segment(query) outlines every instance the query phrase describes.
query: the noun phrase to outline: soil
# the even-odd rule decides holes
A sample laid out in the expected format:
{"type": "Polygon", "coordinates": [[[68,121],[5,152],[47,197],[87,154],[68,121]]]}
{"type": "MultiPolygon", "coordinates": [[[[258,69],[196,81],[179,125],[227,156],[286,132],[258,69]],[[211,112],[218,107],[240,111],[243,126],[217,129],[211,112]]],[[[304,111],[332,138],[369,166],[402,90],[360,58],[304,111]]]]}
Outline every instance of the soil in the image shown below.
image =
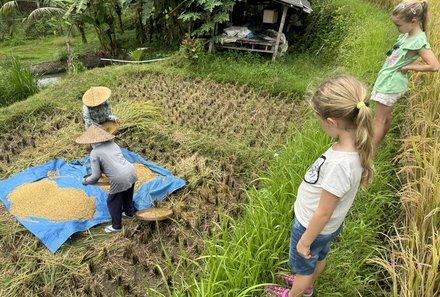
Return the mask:
{"type": "MultiPolygon", "coordinates": [[[[155,223],[131,219],[123,219],[124,231],[118,234],[105,235],[102,230],[104,226],[98,226],[87,232],[77,233],[54,255],[49,254],[35,237],[18,224],[8,213],[0,218],[0,224],[5,228],[0,239],[2,277],[13,279],[20,275],[30,275],[31,279],[0,289],[1,296],[15,296],[19,294],[27,296],[115,296],[116,292],[121,296],[155,296],[154,289],[167,295],[167,287],[171,289],[180,285],[185,271],[195,269],[191,262],[196,260],[205,250],[205,239],[216,235],[221,214],[236,218],[241,215],[246,198],[245,190],[260,172],[266,167],[274,146],[282,144],[287,134],[289,124],[294,120],[298,123],[303,109],[300,104],[283,95],[274,96],[265,92],[247,87],[145,72],[132,77],[125,77],[111,87],[113,112],[121,117],[121,128],[115,142],[139,154],[147,160],[166,168],[187,182],[187,186],[162,201],[155,201],[156,206],[173,208],[174,215],[172,219],[155,223]],[[155,122],[143,125],[124,122],[124,110],[128,105],[134,110],[136,102],[150,101],[160,108],[161,117],[155,122]],[[44,279],[57,275],[49,286],[44,279]]],[[[75,146],[69,138],[83,130],[80,111],[64,114],[43,107],[32,114],[35,120],[11,122],[4,126],[0,138],[0,178],[4,179],[30,166],[39,164],[57,156],[68,160],[79,159],[87,153],[86,148],[75,146]],[[26,132],[19,138],[16,127],[26,132]]],[[[3,204],[0,213],[5,213],[3,204]]]]}
{"type": "MultiPolygon", "coordinates": [[[[32,65],[31,68],[32,73],[42,75],[61,73],[67,71],[67,61],[55,61],[53,62],[48,62],[32,65]]],[[[91,68],[102,67],[110,65],[110,62],[106,61],[101,61],[101,59],[107,56],[103,53],[98,51],[98,52],[93,51],[84,54],[78,57],[78,59],[85,67],[89,69],[91,68]]]]}

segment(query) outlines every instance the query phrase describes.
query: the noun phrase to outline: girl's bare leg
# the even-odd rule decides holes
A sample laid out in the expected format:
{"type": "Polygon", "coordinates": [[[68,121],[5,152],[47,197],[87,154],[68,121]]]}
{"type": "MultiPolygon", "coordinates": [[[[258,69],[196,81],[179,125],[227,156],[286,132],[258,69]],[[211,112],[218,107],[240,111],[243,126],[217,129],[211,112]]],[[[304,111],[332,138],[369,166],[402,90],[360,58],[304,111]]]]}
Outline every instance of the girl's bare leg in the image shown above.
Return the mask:
{"type": "Polygon", "coordinates": [[[318,261],[316,265],[314,273],[311,275],[305,275],[307,276],[296,274],[295,277],[295,282],[291,289],[289,293],[289,297],[302,297],[305,290],[313,286],[314,283],[324,269],[326,264],[326,259],[321,260],[323,261],[318,261]]]}
{"type": "Polygon", "coordinates": [[[317,262],[313,276],[312,285],[309,287],[313,287],[314,283],[317,279],[321,273],[324,269],[326,264],[326,258],[325,258],[322,260],[317,262]]]}
{"type": "Polygon", "coordinates": [[[378,102],[376,102],[376,106],[374,124],[374,137],[373,141],[374,149],[376,150],[384,138],[389,129],[391,124],[392,112],[393,108],[392,106],[388,106],[378,102]]]}
{"type": "Polygon", "coordinates": [[[289,292],[289,293],[288,297],[303,297],[303,293],[313,284],[314,274],[308,275],[302,275],[296,274],[294,284],[289,292]]]}

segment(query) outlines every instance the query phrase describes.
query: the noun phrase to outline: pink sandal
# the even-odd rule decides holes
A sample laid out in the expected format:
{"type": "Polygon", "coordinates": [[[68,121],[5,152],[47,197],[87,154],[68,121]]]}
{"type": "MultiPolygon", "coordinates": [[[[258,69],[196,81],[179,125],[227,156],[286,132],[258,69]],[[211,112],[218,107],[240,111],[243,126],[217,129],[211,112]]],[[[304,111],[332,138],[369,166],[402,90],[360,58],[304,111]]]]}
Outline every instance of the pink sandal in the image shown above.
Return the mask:
{"type": "MultiPolygon", "coordinates": [[[[292,287],[294,283],[295,275],[288,273],[280,273],[278,278],[280,282],[281,282],[289,286],[290,287],[292,287]]],[[[311,297],[313,294],[314,289],[313,288],[309,288],[304,292],[303,297],[311,297]]]]}
{"type": "Polygon", "coordinates": [[[266,285],[265,290],[267,296],[276,297],[288,297],[289,292],[289,288],[287,288],[279,286],[267,286],[266,285]]]}

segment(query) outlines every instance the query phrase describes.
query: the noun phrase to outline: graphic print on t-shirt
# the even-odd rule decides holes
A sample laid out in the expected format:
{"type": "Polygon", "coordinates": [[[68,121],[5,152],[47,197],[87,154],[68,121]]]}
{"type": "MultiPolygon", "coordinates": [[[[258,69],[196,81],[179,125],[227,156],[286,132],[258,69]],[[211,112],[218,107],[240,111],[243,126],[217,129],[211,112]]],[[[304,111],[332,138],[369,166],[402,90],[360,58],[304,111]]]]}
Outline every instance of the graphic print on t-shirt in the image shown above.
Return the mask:
{"type": "Polygon", "coordinates": [[[388,65],[391,65],[397,60],[398,56],[398,51],[401,49],[397,49],[392,51],[391,55],[386,58],[386,62],[384,62],[388,65]]]}
{"type": "Polygon", "coordinates": [[[322,155],[322,156],[317,159],[309,169],[306,173],[304,177],[304,181],[310,184],[316,184],[319,178],[319,175],[321,167],[324,163],[326,159],[326,157],[322,155]]]}

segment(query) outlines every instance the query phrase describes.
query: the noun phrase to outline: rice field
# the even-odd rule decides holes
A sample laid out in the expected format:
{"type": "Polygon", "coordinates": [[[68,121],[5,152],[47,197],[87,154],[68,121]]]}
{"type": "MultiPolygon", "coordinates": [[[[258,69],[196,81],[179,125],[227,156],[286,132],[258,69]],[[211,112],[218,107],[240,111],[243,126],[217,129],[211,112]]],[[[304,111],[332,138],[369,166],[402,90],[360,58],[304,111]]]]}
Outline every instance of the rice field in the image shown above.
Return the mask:
{"type": "MultiPolygon", "coordinates": [[[[193,80],[170,74],[162,74],[119,67],[106,72],[127,71],[123,79],[114,80],[112,86],[113,95],[111,100],[113,111],[122,121],[116,143],[139,154],[146,159],[170,170],[174,175],[185,179],[187,186],[163,201],[156,201],[156,205],[171,207],[175,215],[173,220],[158,224],[132,220],[124,220],[125,229],[121,234],[109,236],[103,233],[101,225],[86,232],[77,233],[53,255],[29,232],[20,225],[0,205],[0,247],[4,252],[0,258],[0,296],[156,296],[158,291],[164,294],[175,283],[179,283],[184,267],[203,253],[205,248],[203,239],[212,233],[222,214],[235,217],[242,212],[241,204],[245,202],[245,188],[267,165],[264,160],[288,133],[290,121],[301,126],[301,114],[306,105],[285,95],[274,95],[242,85],[222,84],[207,80],[193,80]]],[[[29,167],[43,163],[55,158],[62,158],[67,161],[80,159],[89,152],[86,147],[74,144],[74,140],[82,131],[80,91],[59,97],[58,91],[50,88],[24,102],[18,103],[1,111],[0,118],[2,122],[0,144],[3,149],[0,156],[0,178],[4,179],[29,167]]],[[[66,88],[86,78],[79,76],[63,82],[66,88]]],[[[145,179],[155,178],[150,173],[142,172],[145,179]]],[[[97,69],[90,72],[101,73],[106,71],[97,69]]]]}
{"type": "MultiPolygon", "coordinates": [[[[419,297],[431,297],[440,296],[440,184],[439,175],[440,147],[439,143],[440,131],[439,123],[440,107],[439,102],[440,96],[439,73],[420,73],[413,75],[410,85],[410,94],[407,108],[404,113],[405,123],[398,160],[402,167],[399,176],[404,184],[399,194],[400,198],[401,216],[394,226],[394,231],[389,239],[389,243],[392,249],[381,258],[376,260],[389,272],[389,285],[392,289],[392,296],[419,297]]],[[[428,39],[434,52],[438,58],[440,51],[440,3],[436,1],[429,1],[430,22],[428,26],[428,39]]]]}
{"type": "MultiPolygon", "coordinates": [[[[75,145],[74,139],[84,130],[80,112],[82,93],[94,84],[111,86],[113,112],[121,118],[121,127],[115,142],[166,168],[189,184],[163,201],[155,201],[156,206],[172,207],[174,219],[157,224],[125,219],[123,233],[110,236],[103,233],[101,226],[73,235],[54,256],[0,205],[0,296],[259,296],[261,289],[255,280],[273,281],[275,268],[286,268],[286,235],[283,228],[290,222],[291,200],[296,184],[309,162],[328,141],[303,119],[308,116],[306,103],[283,93],[269,92],[242,84],[222,83],[195,77],[190,78],[167,71],[138,66],[97,69],[65,80],[61,85],[47,89],[28,100],[0,110],[0,180],[31,167],[59,157],[69,161],[81,158],[88,153],[87,147],[75,145]],[[284,149],[288,151],[278,159],[273,156],[284,149]],[[292,144],[285,145],[285,137],[293,137],[292,144]],[[270,176],[255,180],[266,170],[270,176]]],[[[362,193],[354,207],[341,238],[336,242],[329,266],[317,288],[317,296],[378,296],[433,297],[440,296],[440,223],[439,219],[440,195],[438,168],[440,158],[438,121],[440,112],[439,74],[413,75],[408,105],[398,120],[398,129],[404,132],[397,145],[391,141],[382,149],[386,153],[378,160],[378,177],[369,191],[362,193]],[[399,190],[400,205],[395,206],[395,192],[399,190]],[[393,159],[398,148],[400,152],[395,164],[393,159]]],[[[430,44],[438,55],[440,47],[440,34],[432,28],[440,28],[440,4],[431,0],[430,44]]],[[[389,8],[397,1],[368,1],[389,8]]],[[[355,38],[353,42],[366,42],[370,39],[355,38]]],[[[356,71],[367,71],[363,65],[356,66],[356,71]]]]}

